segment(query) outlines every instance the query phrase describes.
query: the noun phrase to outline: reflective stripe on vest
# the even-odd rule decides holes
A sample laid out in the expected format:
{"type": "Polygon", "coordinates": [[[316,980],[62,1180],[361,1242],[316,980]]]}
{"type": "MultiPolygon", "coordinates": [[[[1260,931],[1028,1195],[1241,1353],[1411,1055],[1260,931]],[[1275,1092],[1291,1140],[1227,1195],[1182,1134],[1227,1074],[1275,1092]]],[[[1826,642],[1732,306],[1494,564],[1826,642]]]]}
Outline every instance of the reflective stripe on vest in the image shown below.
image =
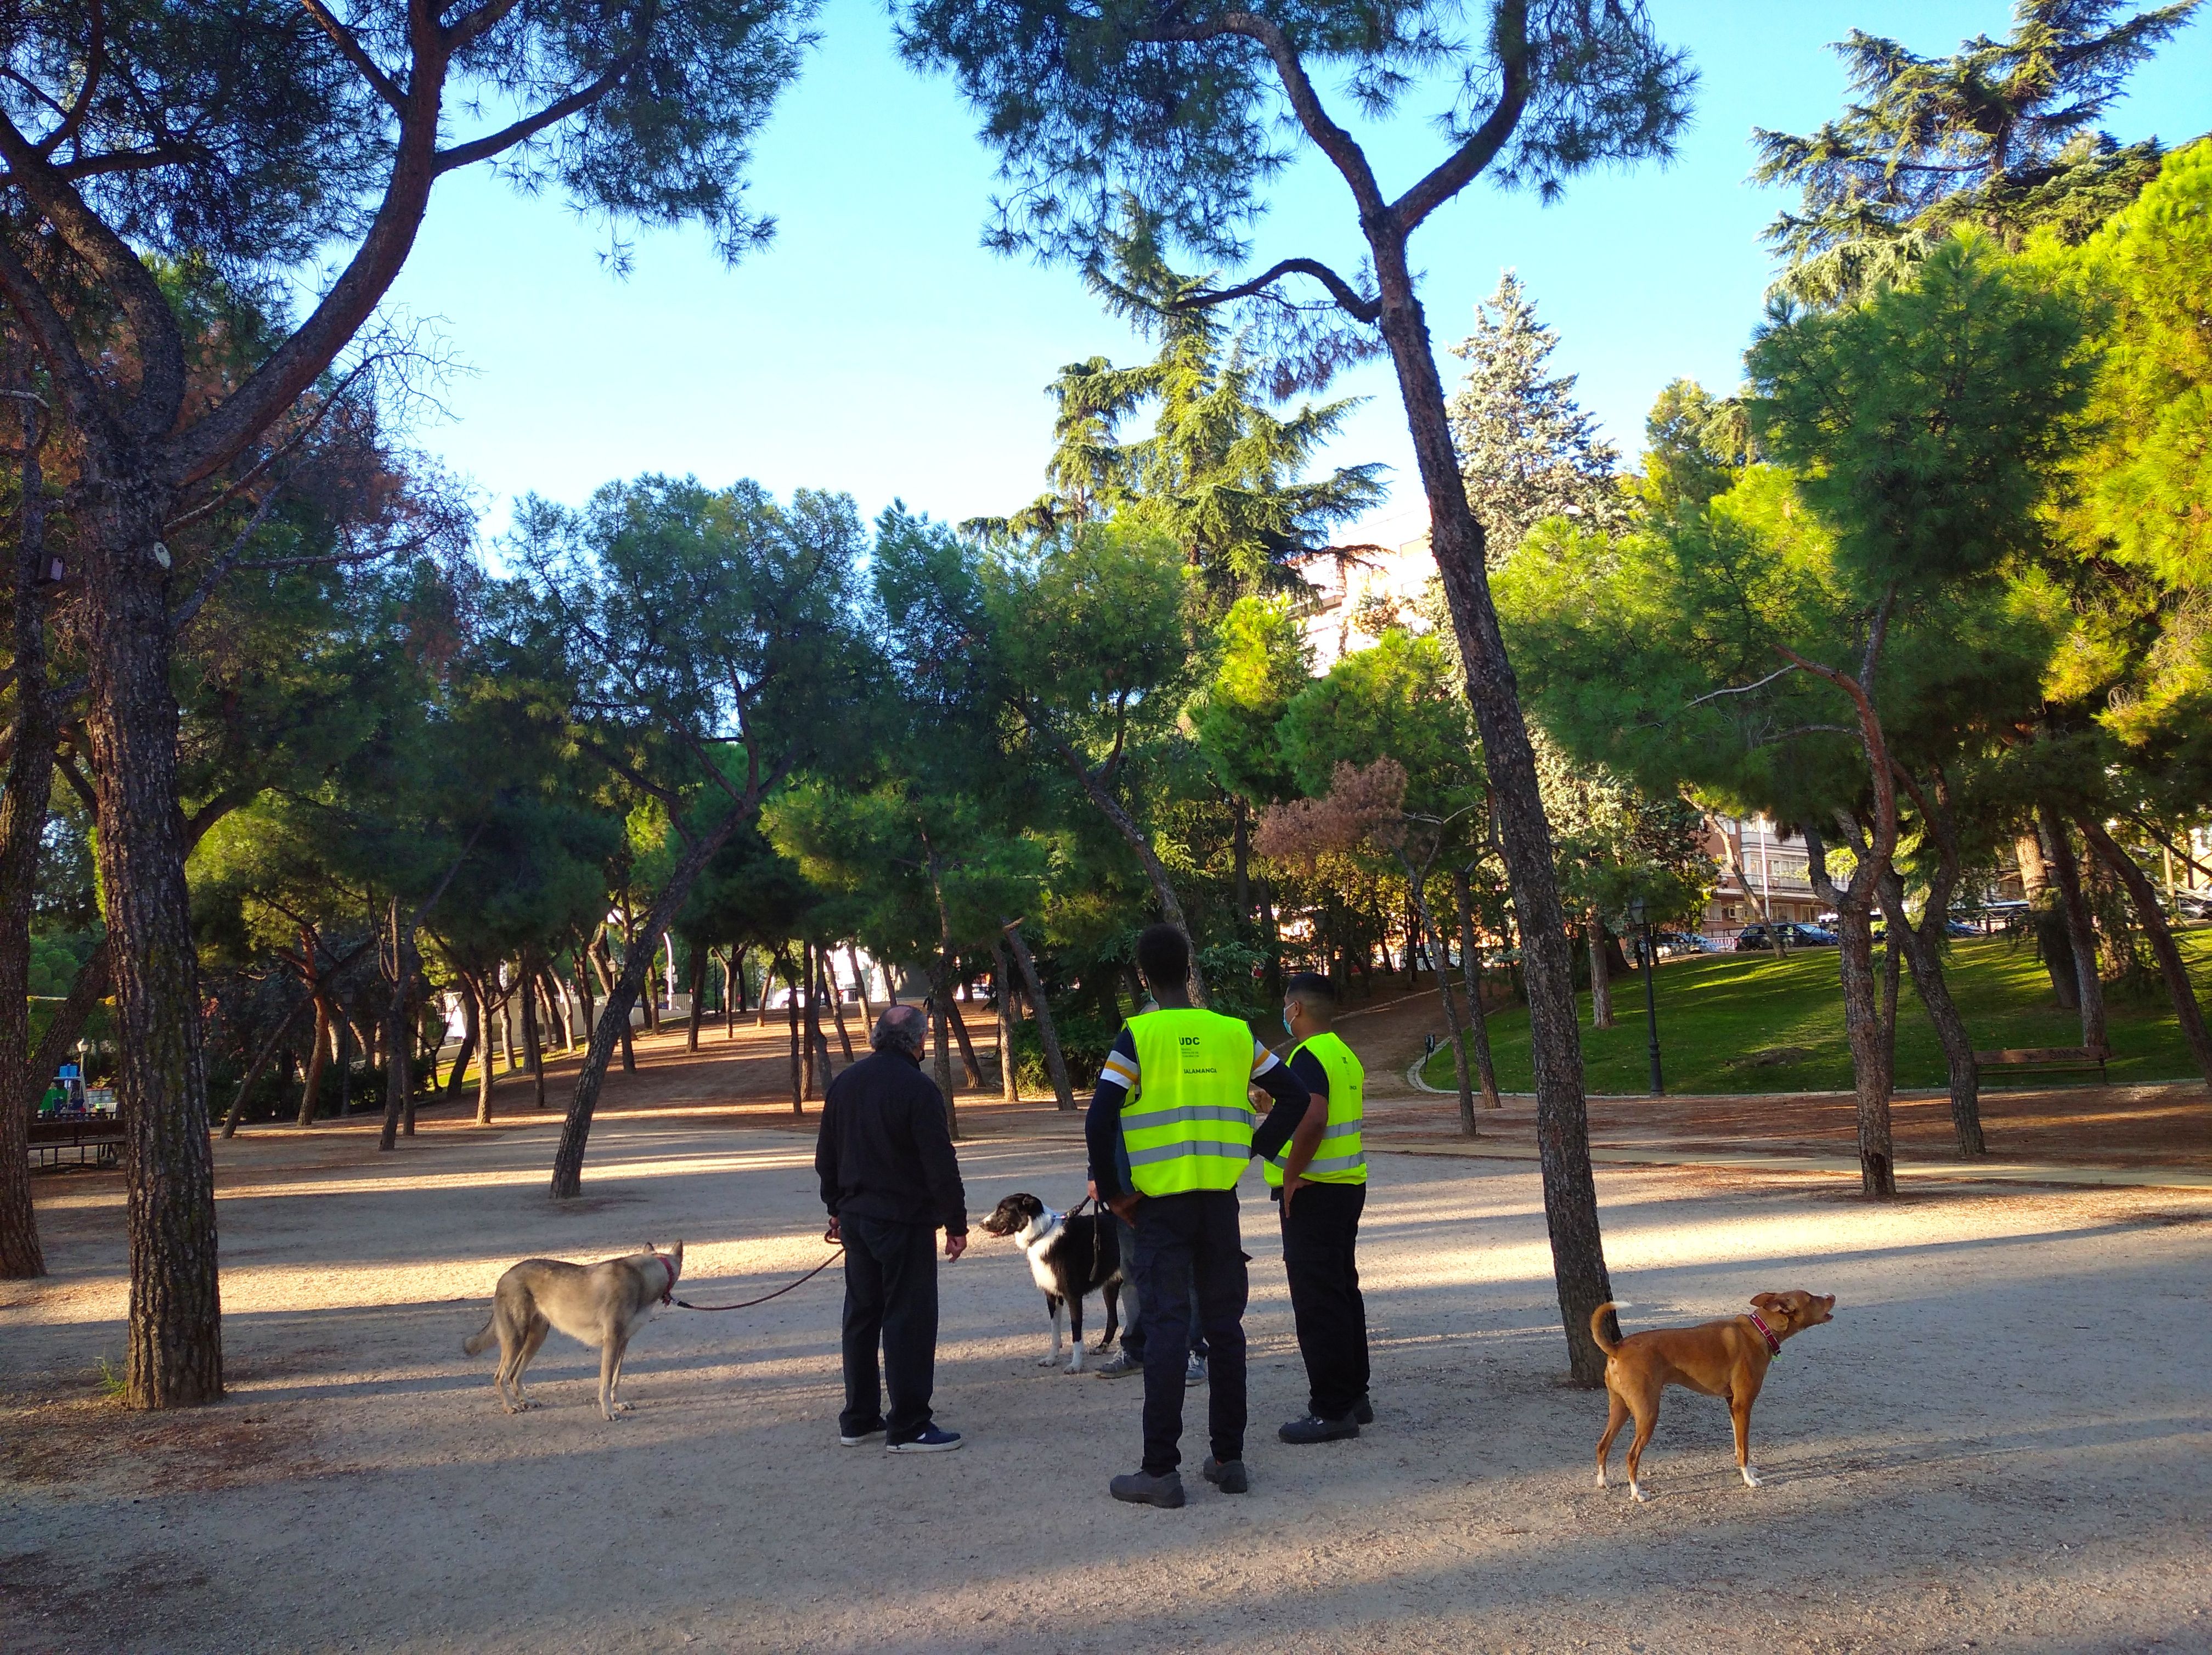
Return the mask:
{"type": "MultiPolygon", "coordinates": [[[[1333,1032],[1322,1032],[1302,1043],[1291,1054],[1307,1050],[1320,1062],[1328,1078],[1328,1119],[1314,1158],[1300,1177],[1316,1182],[1360,1184],[1368,1181],[1362,1134],[1364,1120],[1364,1068],[1348,1046],[1333,1032]]],[[[1263,1175],[1269,1186],[1282,1184],[1288,1144],[1274,1157],[1263,1161],[1263,1175]]]]}
{"type": "Polygon", "coordinates": [[[1132,1018],[1127,1025],[1137,1049],[1138,1086],[1124,1101],[1120,1121],[1133,1182],[1140,1194],[1152,1196],[1233,1188],[1250,1157],[1255,1115],[1246,1097],[1255,1056],[1250,1028],[1240,1019],[1194,1008],[1153,1011],[1132,1018]]]}

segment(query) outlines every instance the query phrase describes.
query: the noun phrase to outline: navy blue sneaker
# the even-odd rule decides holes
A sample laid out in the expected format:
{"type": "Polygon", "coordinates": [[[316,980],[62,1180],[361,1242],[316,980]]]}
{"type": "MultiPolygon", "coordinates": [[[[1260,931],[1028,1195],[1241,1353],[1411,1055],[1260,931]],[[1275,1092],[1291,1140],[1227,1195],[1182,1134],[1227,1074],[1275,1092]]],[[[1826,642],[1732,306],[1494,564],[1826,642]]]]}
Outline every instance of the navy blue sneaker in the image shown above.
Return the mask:
{"type": "Polygon", "coordinates": [[[842,1445],[848,1447],[859,1447],[885,1435],[885,1427],[879,1424],[852,1433],[847,1433],[841,1430],[839,1439],[842,1445]]]}
{"type": "Polygon", "coordinates": [[[946,1451],[959,1449],[963,1440],[961,1434],[932,1425],[918,1436],[906,1441],[886,1443],[887,1452],[894,1453],[915,1453],[946,1451]]]}

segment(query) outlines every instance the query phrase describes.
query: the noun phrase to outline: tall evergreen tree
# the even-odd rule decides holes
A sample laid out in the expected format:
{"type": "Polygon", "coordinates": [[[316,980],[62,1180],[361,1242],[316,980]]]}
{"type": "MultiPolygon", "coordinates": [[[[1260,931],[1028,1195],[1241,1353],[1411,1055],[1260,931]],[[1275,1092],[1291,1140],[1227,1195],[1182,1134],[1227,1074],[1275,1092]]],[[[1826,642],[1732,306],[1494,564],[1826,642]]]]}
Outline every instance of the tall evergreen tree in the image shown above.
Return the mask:
{"type": "Polygon", "coordinates": [[[2098,125],[2130,72],[2187,24],[2203,0],[2178,0],[2119,20],[2121,0],[2016,0],[2011,32],[2000,40],[1978,34],[1947,57],[1920,58],[1895,40],[1853,31],[1835,48],[1846,62],[1854,99],[1842,117],[1803,137],[1756,128],[1759,181],[1800,186],[1801,209],[1780,215],[1766,235],[1788,262],[1780,286],[1806,302],[1835,303],[1895,278],[1925,255],[1954,223],[1974,222],[2014,249],[2032,230],[2047,226],[2079,242],[2158,174],[2161,150],[2155,138],[2122,148],[2098,125]]]}
{"type": "Polygon", "coordinates": [[[1489,556],[1494,563],[1510,556],[1534,522],[1557,514],[1581,518],[1594,526],[1612,528],[1626,520],[1626,504],[1614,477],[1620,455],[1573,398],[1577,375],[1547,374],[1559,335],[1540,320],[1518,276],[1508,270],[1490,300],[1478,306],[1476,330],[1451,350],[1470,364],[1462,386],[1449,404],[1451,428],[1470,504],[1486,530],[1489,556]]]}

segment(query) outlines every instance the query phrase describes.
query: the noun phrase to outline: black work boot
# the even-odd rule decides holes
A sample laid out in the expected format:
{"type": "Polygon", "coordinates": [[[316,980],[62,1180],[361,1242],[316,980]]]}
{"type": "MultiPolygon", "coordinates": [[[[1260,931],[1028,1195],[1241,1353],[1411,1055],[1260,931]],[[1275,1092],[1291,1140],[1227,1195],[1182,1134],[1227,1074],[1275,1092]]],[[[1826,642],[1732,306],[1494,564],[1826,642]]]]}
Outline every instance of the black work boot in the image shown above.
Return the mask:
{"type": "Polygon", "coordinates": [[[1246,1466],[1241,1459],[1222,1462],[1210,1456],[1201,1466],[1201,1475],[1207,1481],[1213,1483],[1224,1494],[1243,1494],[1249,1491],[1249,1481],[1246,1466]]]}
{"type": "Polygon", "coordinates": [[[1142,1471],[1115,1476],[1109,1486],[1113,1497],[1124,1502],[1149,1505],[1166,1509],[1181,1508],[1185,1503],[1184,1491],[1178,1472],[1172,1469],[1158,1475],[1142,1471]]]}
{"type": "Polygon", "coordinates": [[[1358,1437],[1359,1426],[1350,1414],[1340,1418],[1330,1421],[1313,1415],[1286,1423],[1279,1428],[1279,1439],[1285,1444],[1307,1445],[1358,1437]]]}

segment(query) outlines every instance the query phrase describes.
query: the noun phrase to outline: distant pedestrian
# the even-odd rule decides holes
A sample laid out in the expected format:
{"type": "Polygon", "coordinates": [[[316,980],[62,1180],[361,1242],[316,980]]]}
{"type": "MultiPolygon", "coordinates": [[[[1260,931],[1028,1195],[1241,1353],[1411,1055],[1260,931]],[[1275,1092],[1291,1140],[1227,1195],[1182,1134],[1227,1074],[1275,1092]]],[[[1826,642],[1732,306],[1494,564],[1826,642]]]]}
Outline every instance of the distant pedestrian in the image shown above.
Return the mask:
{"type": "Polygon", "coordinates": [[[961,1435],[934,1425],[931,1409],[939,1318],[934,1232],[945,1230],[945,1258],[958,1260],[966,1247],[965,1196],[940,1090],[921,1068],[927,1019],[917,1006],[893,1006],[880,1016],[872,1033],[873,1053],[838,1074],[827,1091],[817,1140],[817,1167],[832,1238],[846,1248],[842,1353],[846,1398],[839,1425],[841,1444],[857,1448],[881,1435],[892,1452],[940,1451],[959,1448],[961,1435]]]}
{"type": "Polygon", "coordinates": [[[1225,1493],[1243,1493],[1249,1486],[1242,1449],[1247,1421],[1245,1340],[1242,1323],[1249,1288],[1234,1188],[1252,1154],[1278,1153],[1308,1113],[1309,1095],[1242,1020],[1193,1007],[1187,989],[1190,945],[1178,928],[1156,924],[1137,940],[1136,962],[1161,1009],[1133,1017],[1117,1036],[1101,1074],[1085,1123],[1091,1177],[1106,1205],[1134,1225],[1133,1273],[1144,1312],[1144,1451],[1140,1470],[1111,1479],[1115,1499],[1174,1509],[1185,1502],[1178,1469],[1189,1342],[1183,1308],[1195,1291],[1210,1355],[1209,1435],[1212,1452],[1201,1472],[1225,1493]],[[1255,1083],[1276,1099],[1275,1106],[1257,1132],[1247,1090],[1255,1083]]]}

